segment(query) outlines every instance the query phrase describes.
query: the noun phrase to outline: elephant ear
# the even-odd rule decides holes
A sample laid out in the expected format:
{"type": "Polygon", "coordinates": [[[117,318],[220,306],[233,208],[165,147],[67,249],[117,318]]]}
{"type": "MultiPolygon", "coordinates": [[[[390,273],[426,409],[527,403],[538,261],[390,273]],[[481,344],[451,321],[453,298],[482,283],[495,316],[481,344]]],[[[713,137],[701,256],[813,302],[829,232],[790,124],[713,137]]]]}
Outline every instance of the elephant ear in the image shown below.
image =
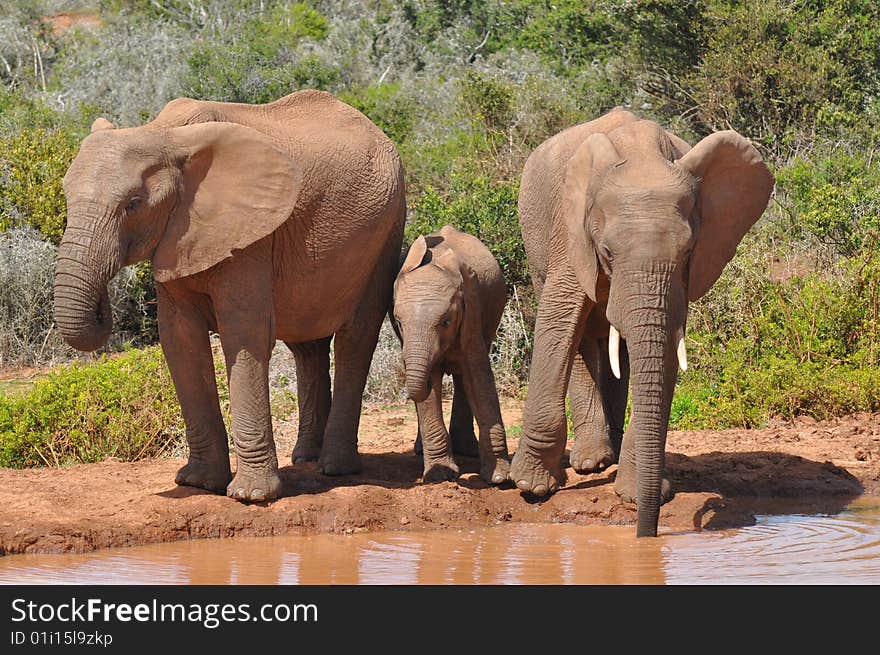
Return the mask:
{"type": "Polygon", "coordinates": [[[587,217],[592,207],[592,193],[595,182],[611,168],[622,163],[622,159],[615,147],[604,133],[596,133],[589,136],[578,148],[566,164],[563,194],[563,208],[567,239],[567,251],[569,263],[581,285],[591,300],[596,301],[596,286],[599,266],[595,248],[587,223],[587,217]]]}
{"type": "Polygon", "coordinates": [[[446,271],[460,287],[462,296],[462,315],[459,330],[460,343],[465,346],[465,352],[476,352],[473,348],[481,349],[485,347],[482,330],[482,306],[477,275],[468,263],[460,258],[456,252],[450,248],[446,248],[435,257],[434,263],[446,271]]]}
{"type": "Polygon", "coordinates": [[[221,122],[211,122],[169,129],[170,141],[185,152],[179,200],[153,256],[152,263],[156,280],[163,282],[204,271],[270,234],[291,217],[302,183],[302,171],[287,154],[278,149],[269,138],[256,130],[241,125],[221,122]]]}
{"type": "Polygon", "coordinates": [[[424,235],[420,235],[412,244],[403,262],[399,275],[403,275],[412,271],[426,263],[426,255],[428,255],[428,247],[426,239],[424,235]]]}
{"type": "Polygon", "coordinates": [[[116,126],[112,122],[107,119],[103,117],[97,117],[92,124],[90,129],[90,133],[110,129],[116,129],[116,126]]]}
{"type": "Polygon", "coordinates": [[[726,264],[732,259],[742,238],[765,210],[774,186],[774,178],[751,142],[732,130],[712,134],[698,143],[676,163],[699,179],[700,187],[697,203],[701,221],[691,259],[688,290],[689,300],[696,300],[708,291],[718,278],[726,264]]]}

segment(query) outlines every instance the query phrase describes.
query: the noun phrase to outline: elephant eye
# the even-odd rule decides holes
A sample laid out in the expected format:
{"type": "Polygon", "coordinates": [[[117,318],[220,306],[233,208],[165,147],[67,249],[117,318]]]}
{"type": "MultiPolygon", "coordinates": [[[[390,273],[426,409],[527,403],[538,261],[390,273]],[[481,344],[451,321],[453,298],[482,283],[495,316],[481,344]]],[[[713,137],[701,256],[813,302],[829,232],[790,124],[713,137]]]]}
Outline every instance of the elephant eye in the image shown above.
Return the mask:
{"type": "Polygon", "coordinates": [[[143,201],[141,197],[135,196],[130,199],[127,204],[125,208],[126,213],[130,213],[136,211],[141,205],[143,201]]]}
{"type": "Polygon", "coordinates": [[[451,323],[450,319],[448,317],[443,319],[441,324],[445,329],[445,327],[449,327],[451,323]]]}

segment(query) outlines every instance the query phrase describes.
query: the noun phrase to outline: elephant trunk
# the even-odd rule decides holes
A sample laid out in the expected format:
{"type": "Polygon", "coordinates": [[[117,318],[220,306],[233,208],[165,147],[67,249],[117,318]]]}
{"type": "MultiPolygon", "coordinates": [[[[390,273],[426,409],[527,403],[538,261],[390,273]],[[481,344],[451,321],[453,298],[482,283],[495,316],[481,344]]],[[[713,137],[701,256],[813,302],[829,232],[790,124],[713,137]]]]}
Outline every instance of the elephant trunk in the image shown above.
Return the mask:
{"type": "Polygon", "coordinates": [[[92,240],[82,232],[68,228],[58,250],[54,287],[55,318],[63,339],[78,351],[93,351],[106,343],[112,331],[113,321],[107,284],[116,271],[114,266],[103,268],[96,262],[105,261],[109,258],[96,257],[91,247],[92,240]]]}
{"type": "Polygon", "coordinates": [[[426,400],[431,390],[430,376],[436,359],[433,355],[435,349],[428,344],[425,339],[412,339],[404,342],[403,353],[406,380],[405,385],[408,398],[418,403],[426,400]]]}
{"type": "MultiPolygon", "coordinates": [[[[632,409],[630,425],[634,437],[637,481],[637,536],[656,536],[661,502],[663,476],[665,461],[665,447],[670,409],[678,365],[676,348],[679,331],[684,322],[684,317],[678,317],[676,311],[670,311],[670,274],[665,271],[639,274],[625,288],[630,289],[632,295],[626,300],[622,332],[626,339],[629,356],[632,393],[632,409]]],[[[681,304],[673,301],[673,307],[681,304]]]]}

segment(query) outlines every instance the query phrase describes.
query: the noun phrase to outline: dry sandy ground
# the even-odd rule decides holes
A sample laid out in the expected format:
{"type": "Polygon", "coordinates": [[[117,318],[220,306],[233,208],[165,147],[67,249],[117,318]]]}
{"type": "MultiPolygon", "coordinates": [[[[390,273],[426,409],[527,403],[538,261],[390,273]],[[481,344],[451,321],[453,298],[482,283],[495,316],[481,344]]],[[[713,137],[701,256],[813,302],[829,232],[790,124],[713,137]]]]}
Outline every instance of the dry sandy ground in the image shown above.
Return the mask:
{"type": "MultiPolygon", "coordinates": [[[[367,408],[362,419],[360,443],[364,466],[361,475],[331,479],[317,473],[313,465],[282,468],[286,496],[270,504],[244,505],[225,497],[174,485],[174,475],[182,460],[165,459],[130,463],[108,462],[57,469],[20,470],[0,469],[0,553],[85,551],[105,547],[197,538],[270,535],[303,532],[356,532],[386,530],[413,530],[489,526],[508,521],[634,524],[635,506],[621,502],[611,488],[616,466],[598,474],[582,476],[570,471],[567,486],[545,502],[528,502],[512,485],[491,489],[477,477],[477,460],[461,460],[463,475],[458,483],[421,484],[420,463],[412,453],[416,417],[410,405],[367,408]]],[[[750,525],[756,513],[835,513],[861,494],[880,494],[880,415],[857,415],[829,422],[799,421],[758,430],[670,432],[667,448],[667,469],[678,494],[661,512],[661,532],[750,525]]],[[[512,452],[515,448],[522,402],[510,400],[502,403],[512,452]]],[[[295,435],[295,422],[276,425],[280,459],[287,461],[295,435]]]]}

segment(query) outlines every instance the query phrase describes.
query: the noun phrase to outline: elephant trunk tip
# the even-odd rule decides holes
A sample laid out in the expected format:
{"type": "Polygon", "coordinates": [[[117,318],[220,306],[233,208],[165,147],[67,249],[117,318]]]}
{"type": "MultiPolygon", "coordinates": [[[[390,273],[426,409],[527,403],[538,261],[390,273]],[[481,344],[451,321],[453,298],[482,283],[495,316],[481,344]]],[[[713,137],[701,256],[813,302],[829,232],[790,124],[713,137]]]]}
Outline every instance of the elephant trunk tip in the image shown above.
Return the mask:
{"type": "Polygon", "coordinates": [[[408,375],[405,387],[408,399],[418,403],[425,401],[428,397],[432,388],[430,377],[418,375],[412,376],[408,375]]]}
{"type": "Polygon", "coordinates": [[[84,352],[91,352],[105,345],[109,339],[113,328],[113,321],[109,298],[106,292],[98,297],[96,305],[91,310],[78,306],[72,306],[65,297],[60,297],[56,290],[56,303],[55,318],[61,335],[65,342],[75,349],[84,352]]]}

